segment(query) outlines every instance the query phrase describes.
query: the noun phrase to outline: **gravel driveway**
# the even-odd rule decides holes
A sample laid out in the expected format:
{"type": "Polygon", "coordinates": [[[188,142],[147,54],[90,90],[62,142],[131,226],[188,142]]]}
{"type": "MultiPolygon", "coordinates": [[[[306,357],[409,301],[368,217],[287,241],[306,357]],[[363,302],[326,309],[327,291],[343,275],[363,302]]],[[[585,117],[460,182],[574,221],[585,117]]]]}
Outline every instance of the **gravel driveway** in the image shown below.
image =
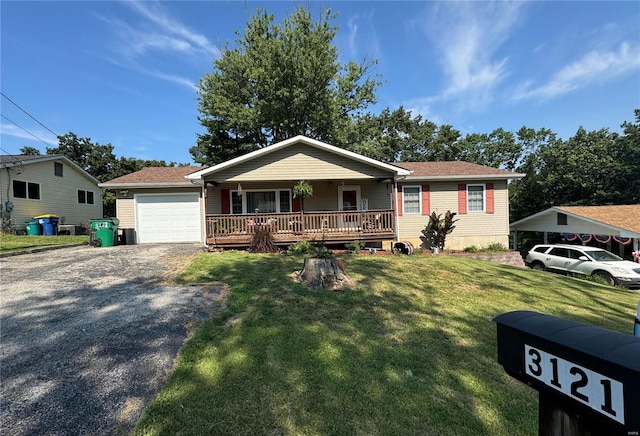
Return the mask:
{"type": "Polygon", "coordinates": [[[96,248],[85,246],[0,258],[0,433],[9,435],[125,434],[131,431],[144,409],[159,391],[173,366],[177,353],[194,327],[224,306],[225,291],[221,286],[167,286],[166,279],[186,265],[202,247],[190,244],[160,245],[136,245],[96,248]]]}

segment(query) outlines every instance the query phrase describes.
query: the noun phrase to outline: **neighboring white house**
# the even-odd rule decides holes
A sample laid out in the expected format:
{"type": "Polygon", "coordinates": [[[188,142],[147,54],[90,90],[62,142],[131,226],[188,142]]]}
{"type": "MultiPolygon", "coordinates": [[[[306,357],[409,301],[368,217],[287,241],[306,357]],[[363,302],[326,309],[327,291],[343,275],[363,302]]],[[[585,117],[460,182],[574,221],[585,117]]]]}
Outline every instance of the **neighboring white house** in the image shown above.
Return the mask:
{"type": "Polygon", "coordinates": [[[513,240],[513,248],[517,247],[518,232],[543,232],[545,244],[550,233],[560,234],[564,241],[569,243],[601,246],[627,259],[632,259],[632,252],[636,250],[640,251],[640,204],[630,205],[576,206],[557,206],[549,208],[510,224],[513,240]]]}
{"type": "Polygon", "coordinates": [[[10,219],[17,230],[24,230],[26,222],[31,221],[33,217],[45,214],[53,214],[60,217],[60,224],[65,224],[88,227],[91,219],[102,218],[102,191],[98,186],[99,181],[64,155],[0,155],[0,205],[3,219],[10,219]]]}

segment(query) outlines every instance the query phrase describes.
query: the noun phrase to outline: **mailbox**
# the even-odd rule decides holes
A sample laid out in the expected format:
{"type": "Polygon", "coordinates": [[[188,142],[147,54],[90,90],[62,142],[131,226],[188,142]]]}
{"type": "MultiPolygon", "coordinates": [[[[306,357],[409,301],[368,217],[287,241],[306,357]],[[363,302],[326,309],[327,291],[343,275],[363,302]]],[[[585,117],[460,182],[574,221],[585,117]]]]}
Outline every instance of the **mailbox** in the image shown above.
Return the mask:
{"type": "MultiPolygon", "coordinates": [[[[630,335],[530,311],[518,311],[502,314],[494,319],[497,325],[498,361],[509,375],[539,391],[540,405],[540,435],[548,432],[541,430],[549,416],[543,417],[543,409],[554,413],[560,410],[570,416],[577,417],[579,427],[591,434],[611,434],[640,435],[640,338],[630,335]]],[[[576,428],[575,421],[570,427],[576,428]]],[[[583,434],[579,431],[571,434],[583,434]]]]}

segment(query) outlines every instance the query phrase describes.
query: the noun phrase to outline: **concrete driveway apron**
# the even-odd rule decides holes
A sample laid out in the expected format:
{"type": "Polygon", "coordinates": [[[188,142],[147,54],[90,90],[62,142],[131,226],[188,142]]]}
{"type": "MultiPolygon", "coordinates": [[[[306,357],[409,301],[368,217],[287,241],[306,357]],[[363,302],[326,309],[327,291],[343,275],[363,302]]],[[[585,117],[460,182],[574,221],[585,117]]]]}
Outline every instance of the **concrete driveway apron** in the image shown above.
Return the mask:
{"type": "Polygon", "coordinates": [[[125,434],[131,431],[146,406],[155,396],[166,380],[177,354],[192,328],[219,311],[224,304],[224,287],[169,286],[164,279],[187,264],[202,248],[191,244],[162,245],[136,245],[96,248],[85,246],[0,258],[0,433],[14,435],[125,434]]]}

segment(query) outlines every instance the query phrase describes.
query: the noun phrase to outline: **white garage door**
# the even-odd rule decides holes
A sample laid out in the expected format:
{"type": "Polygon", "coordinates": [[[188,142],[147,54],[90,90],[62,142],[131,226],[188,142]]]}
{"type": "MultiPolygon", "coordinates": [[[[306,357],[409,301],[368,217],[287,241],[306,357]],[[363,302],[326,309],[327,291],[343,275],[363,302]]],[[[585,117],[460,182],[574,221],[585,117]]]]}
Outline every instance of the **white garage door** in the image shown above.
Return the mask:
{"type": "Polygon", "coordinates": [[[163,195],[136,195],[136,228],[139,243],[192,242],[201,242],[201,228],[199,194],[165,194],[163,195]]]}

